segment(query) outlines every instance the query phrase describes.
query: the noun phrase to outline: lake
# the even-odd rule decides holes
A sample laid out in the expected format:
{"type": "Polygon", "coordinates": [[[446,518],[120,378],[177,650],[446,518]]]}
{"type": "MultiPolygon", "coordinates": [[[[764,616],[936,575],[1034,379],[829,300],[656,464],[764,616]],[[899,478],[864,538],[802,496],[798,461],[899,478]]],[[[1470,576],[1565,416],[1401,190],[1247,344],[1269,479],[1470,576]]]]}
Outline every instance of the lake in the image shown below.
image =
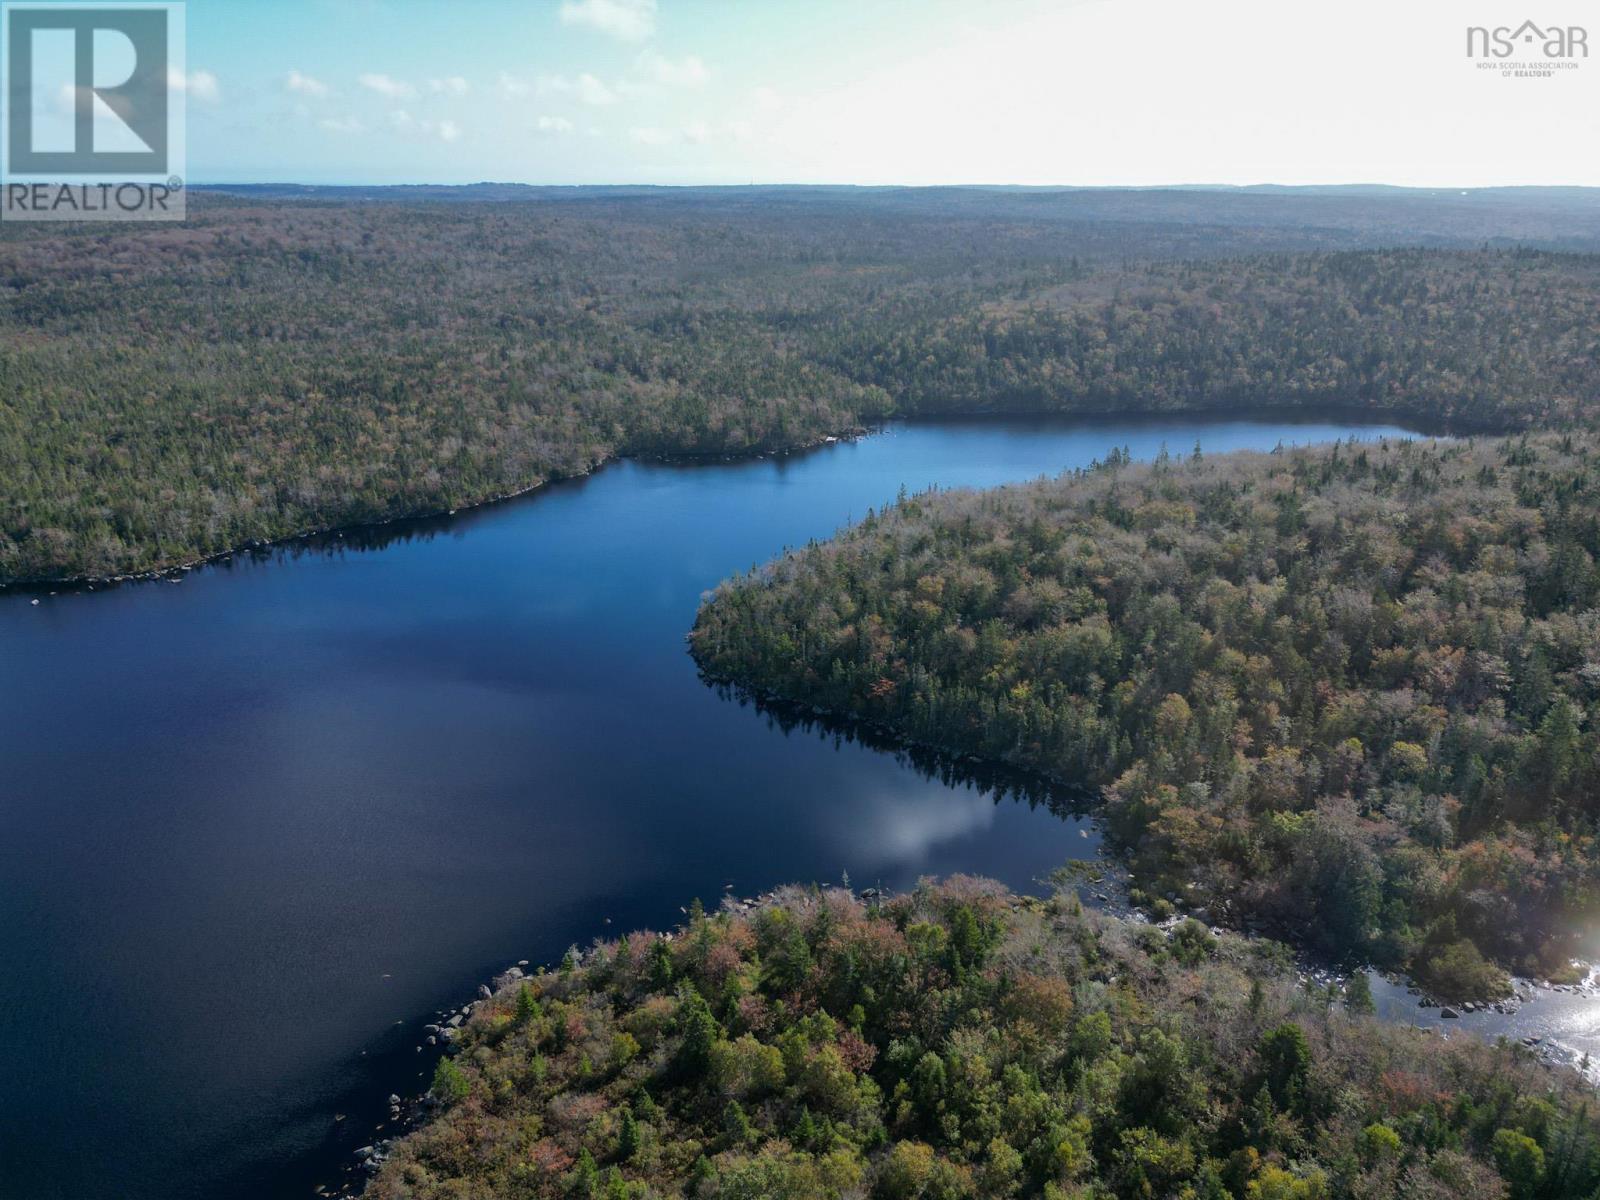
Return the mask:
{"type": "Polygon", "coordinates": [[[1208,452],[1404,432],[1385,425],[1172,418],[1111,421],[989,420],[893,426],[871,437],[785,458],[690,466],[625,462],[511,503],[243,555],[169,581],[0,598],[0,1187],[4,1200],[252,1200],[301,1195],[334,1178],[385,1115],[387,1094],[422,1091],[433,1060],[417,1051],[420,1025],[514,960],[550,961],[599,935],[677,922],[681,905],[800,880],[907,888],[922,874],[983,873],[1025,889],[1067,860],[1098,852],[1093,825],[972,780],[835,736],[781,726],[700,682],[684,645],[701,593],[725,577],[859,517],[906,487],[992,485],[1083,466],[1124,445],[1139,459],[1200,444],[1208,452]]]}

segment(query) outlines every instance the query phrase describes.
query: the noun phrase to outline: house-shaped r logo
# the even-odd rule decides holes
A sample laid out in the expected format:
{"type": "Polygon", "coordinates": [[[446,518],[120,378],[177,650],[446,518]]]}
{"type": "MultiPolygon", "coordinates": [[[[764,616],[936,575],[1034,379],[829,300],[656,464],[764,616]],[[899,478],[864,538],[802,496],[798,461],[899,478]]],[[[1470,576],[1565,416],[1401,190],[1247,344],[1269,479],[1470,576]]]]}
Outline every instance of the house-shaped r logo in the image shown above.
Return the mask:
{"type": "Polygon", "coordinates": [[[5,12],[6,126],[9,174],[54,176],[161,175],[169,170],[169,114],[168,11],[161,7],[6,7],[5,12]],[[52,123],[60,127],[63,107],[70,112],[70,128],[45,136],[52,123]]]}

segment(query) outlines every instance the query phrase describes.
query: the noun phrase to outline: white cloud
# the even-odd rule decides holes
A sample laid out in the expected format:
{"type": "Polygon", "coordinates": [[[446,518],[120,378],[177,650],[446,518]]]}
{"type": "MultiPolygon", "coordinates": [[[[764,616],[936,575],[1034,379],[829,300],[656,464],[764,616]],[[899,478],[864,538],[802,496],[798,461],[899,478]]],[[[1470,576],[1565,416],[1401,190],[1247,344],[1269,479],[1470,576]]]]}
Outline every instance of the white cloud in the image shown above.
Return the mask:
{"type": "Polygon", "coordinates": [[[617,102],[617,94],[592,74],[585,73],[580,75],[577,81],[577,93],[583,103],[593,105],[607,105],[617,102]]]}
{"type": "Polygon", "coordinates": [[[559,116],[542,115],[537,118],[536,127],[537,131],[543,134],[558,136],[572,133],[574,126],[570,120],[559,116]]]}
{"type": "MultiPolygon", "coordinates": [[[[114,109],[97,99],[92,89],[77,89],[72,83],[63,83],[50,97],[51,102],[37,116],[47,123],[71,131],[71,122],[75,119],[80,103],[88,107],[95,127],[94,143],[98,150],[134,152],[150,148],[117,114],[114,109]]],[[[176,80],[168,80],[175,86],[176,80]]]]}
{"type": "Polygon", "coordinates": [[[663,147],[683,144],[704,145],[712,141],[715,135],[713,127],[704,120],[693,120],[680,128],[674,129],[657,126],[636,126],[628,129],[629,138],[638,145],[650,147],[663,147]]]}
{"type": "Polygon", "coordinates": [[[417,120],[406,109],[394,110],[390,115],[390,122],[398,131],[409,134],[418,133],[426,137],[435,137],[442,141],[449,143],[459,140],[462,132],[459,126],[455,121],[447,119],[437,120],[427,119],[417,120]]]}
{"type": "Polygon", "coordinates": [[[175,70],[169,69],[168,76],[169,88],[174,91],[181,91],[196,99],[206,103],[218,103],[221,97],[219,80],[215,74],[206,70],[197,70],[186,76],[175,70]]]}
{"type": "Polygon", "coordinates": [[[502,71],[499,76],[496,86],[496,95],[503,101],[510,101],[524,98],[534,90],[534,86],[525,80],[502,71]]]}
{"type": "Polygon", "coordinates": [[[285,85],[289,91],[305,95],[320,97],[328,96],[330,90],[329,86],[321,80],[292,69],[288,74],[285,85]]]}
{"type": "Polygon", "coordinates": [[[470,84],[464,77],[458,76],[429,79],[428,84],[429,91],[436,94],[445,94],[460,96],[467,94],[470,90],[470,84]]]}
{"type": "Polygon", "coordinates": [[[407,97],[415,94],[415,89],[409,84],[382,73],[366,73],[359,76],[359,82],[365,88],[391,99],[407,97]]]}
{"type": "Polygon", "coordinates": [[[642,41],[654,32],[657,9],[656,0],[563,0],[559,12],[562,24],[588,27],[626,41],[642,41]]]}
{"type": "Polygon", "coordinates": [[[710,77],[704,63],[698,56],[690,55],[675,61],[652,50],[646,50],[640,54],[638,61],[639,68],[658,83],[670,86],[702,87],[710,77]]]}
{"type": "MultiPolygon", "coordinates": [[[[56,110],[59,115],[73,116],[76,111],[78,91],[73,83],[63,83],[56,91],[55,98],[56,110]]],[[[99,110],[94,110],[98,119],[99,110]]]]}
{"type": "Polygon", "coordinates": [[[930,184],[984,180],[1022,184],[1141,185],[1198,179],[1211,183],[1323,184],[1362,178],[1421,187],[1597,182],[1600,156],[1571,154],[1571,145],[1600,143],[1600,72],[1566,71],[1561,94],[1535,86],[1511,90],[1471,66],[1455,38],[1462,6],[1437,0],[1400,4],[1358,0],[1341,8],[1339,21],[1317,23],[1318,8],[1272,0],[1226,0],[1220,5],[1148,0],[1132,7],[1114,2],[961,6],[931,37],[884,38],[869,60],[809,85],[798,73],[770,119],[747,110],[759,133],[740,173],[754,179],[822,178],[867,183],[930,184]],[[1368,60],[1372,28],[1407,57],[1404,71],[1373,72],[1353,86],[1350,64],[1368,60]],[[1160,82],[1149,88],[1128,88],[1126,55],[1080,51],[1128,45],[1137,40],[1140,78],[1160,82]],[[1061,70],[1063,50],[1077,49],[1071,70],[1061,70]],[[1248,72],[1218,69],[1221,62],[1253,64],[1248,72]],[[1063,141],[1058,129],[1073,114],[1072,138],[1063,141]],[[1259,104],[1261,94],[1287,97],[1282,104],[1259,104]]]}
{"type": "Polygon", "coordinates": [[[536,89],[539,94],[576,95],[583,103],[596,106],[610,105],[618,101],[619,93],[592,74],[587,72],[581,74],[574,80],[562,75],[543,75],[537,80],[536,89]]]}
{"type": "Polygon", "coordinates": [[[325,118],[318,123],[320,127],[331,132],[351,135],[363,133],[366,127],[356,118],[352,116],[340,118],[325,118]]]}
{"type": "Polygon", "coordinates": [[[757,108],[764,112],[773,112],[782,106],[782,96],[774,89],[762,86],[752,90],[751,97],[757,108]]]}

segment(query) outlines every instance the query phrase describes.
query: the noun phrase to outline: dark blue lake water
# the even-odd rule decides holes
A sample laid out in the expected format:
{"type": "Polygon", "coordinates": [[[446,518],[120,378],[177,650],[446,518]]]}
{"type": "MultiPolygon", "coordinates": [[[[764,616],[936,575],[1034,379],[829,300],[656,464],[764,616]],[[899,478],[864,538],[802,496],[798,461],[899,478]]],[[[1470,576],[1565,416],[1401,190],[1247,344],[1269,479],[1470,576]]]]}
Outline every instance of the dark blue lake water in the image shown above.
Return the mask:
{"type": "Polygon", "coordinates": [[[907,886],[923,873],[982,872],[1021,888],[1099,845],[1093,827],[969,781],[935,777],[892,754],[775,723],[700,683],[683,644],[701,593],[728,575],[832,530],[909,487],[1001,484],[1084,465],[1118,445],[1149,458],[1165,443],[1177,454],[1399,433],[1394,427],[1176,419],[1114,422],[987,421],[907,426],[787,459],[692,467],[624,463],[526,499],[438,520],[236,558],[184,578],[54,596],[0,595],[0,1195],[7,1200],[261,1200],[307,1195],[371,1135],[389,1092],[422,1090],[419,1025],[511,961],[557,958],[568,944],[639,925],[670,926],[690,898],[752,893],[788,880],[907,886]]]}

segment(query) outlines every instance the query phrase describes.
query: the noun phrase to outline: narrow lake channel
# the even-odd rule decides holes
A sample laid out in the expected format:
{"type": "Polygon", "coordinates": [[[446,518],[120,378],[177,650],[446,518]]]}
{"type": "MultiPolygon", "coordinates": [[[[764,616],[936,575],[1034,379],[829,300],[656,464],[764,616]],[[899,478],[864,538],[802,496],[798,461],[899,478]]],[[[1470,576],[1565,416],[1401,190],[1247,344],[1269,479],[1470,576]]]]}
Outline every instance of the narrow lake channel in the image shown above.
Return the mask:
{"type": "Polygon", "coordinates": [[[995,485],[1082,466],[1124,445],[1138,458],[1324,441],[1405,434],[1391,425],[1176,418],[1132,420],[985,420],[892,426],[872,437],[783,458],[699,466],[622,463],[513,503],[234,557],[171,582],[0,597],[0,1191],[5,1200],[100,1200],[110,1179],[120,1200],[282,1200],[329,1180],[386,1111],[385,1096],[422,1089],[419,1025],[512,961],[548,961],[600,934],[676,922],[683,904],[800,880],[908,887],[922,874],[980,873],[1023,888],[1100,845],[1093,825],[978,782],[925,771],[904,756],[777,724],[700,682],[684,644],[701,593],[726,576],[832,530],[906,488],[995,485]]]}

